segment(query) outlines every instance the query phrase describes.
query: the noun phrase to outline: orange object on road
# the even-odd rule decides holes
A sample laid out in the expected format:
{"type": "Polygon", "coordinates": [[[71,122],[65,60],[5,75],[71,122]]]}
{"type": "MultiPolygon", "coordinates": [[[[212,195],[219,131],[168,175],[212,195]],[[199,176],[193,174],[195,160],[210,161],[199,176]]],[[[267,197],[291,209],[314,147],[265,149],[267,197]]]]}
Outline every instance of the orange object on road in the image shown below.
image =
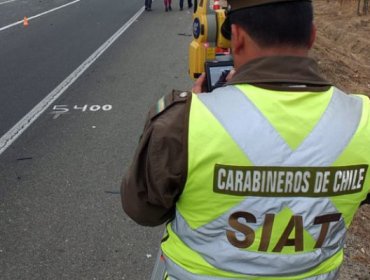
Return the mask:
{"type": "Polygon", "coordinates": [[[23,22],[24,27],[25,26],[28,26],[29,24],[28,19],[25,15],[23,22]]]}
{"type": "Polygon", "coordinates": [[[220,2],[219,0],[214,0],[213,9],[213,10],[217,10],[221,9],[220,2]]]}

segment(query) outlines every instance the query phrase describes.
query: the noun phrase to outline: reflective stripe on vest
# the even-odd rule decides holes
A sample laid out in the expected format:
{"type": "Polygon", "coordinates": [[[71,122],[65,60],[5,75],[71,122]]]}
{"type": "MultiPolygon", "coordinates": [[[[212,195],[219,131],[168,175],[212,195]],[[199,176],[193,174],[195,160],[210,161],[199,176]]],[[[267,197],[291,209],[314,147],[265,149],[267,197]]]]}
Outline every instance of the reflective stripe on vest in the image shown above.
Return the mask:
{"type": "Polygon", "coordinates": [[[337,213],[338,211],[332,204],[329,199],[305,198],[300,198],[299,202],[293,200],[289,198],[275,197],[277,198],[266,197],[262,198],[258,197],[247,197],[243,202],[212,222],[197,229],[193,230],[189,227],[180,214],[177,211],[176,218],[172,224],[172,229],[181,239],[185,243],[191,248],[201,254],[206,261],[215,267],[224,270],[242,274],[258,276],[284,276],[302,274],[310,270],[332,256],[343,248],[345,234],[346,230],[345,225],[343,220],[331,224],[323,247],[314,251],[294,254],[272,254],[261,252],[253,252],[244,250],[240,250],[232,246],[226,237],[225,229],[219,225],[228,225],[228,220],[231,214],[240,211],[245,211],[245,209],[256,215],[256,223],[247,225],[255,231],[259,228],[263,226],[265,213],[272,212],[278,213],[287,207],[294,213],[305,217],[303,226],[317,241],[322,227],[309,224],[317,216],[323,213],[337,213]],[[260,212],[260,216],[255,214],[260,212]]]}
{"type": "MultiPolygon", "coordinates": [[[[215,278],[211,276],[198,275],[194,274],[191,273],[185,270],[173,262],[168,258],[165,258],[166,266],[167,267],[171,270],[167,272],[171,275],[170,280],[235,280],[235,278],[229,278],[219,277],[215,278]]],[[[333,280],[338,279],[339,273],[339,268],[338,268],[328,273],[319,275],[313,277],[305,278],[305,280],[333,280]]],[[[244,278],[242,279],[246,280],[249,278],[244,278]]]]}
{"type": "MultiPolygon", "coordinates": [[[[198,95],[202,102],[212,113],[241,148],[255,166],[330,166],[346,147],[348,143],[355,133],[361,118],[361,112],[362,100],[356,97],[345,95],[337,89],[334,90],[331,100],[320,120],[313,130],[296,150],[292,151],[282,138],[243,92],[232,86],[229,86],[215,91],[211,94],[198,95]]],[[[175,219],[172,223],[172,229],[188,247],[197,252],[210,264],[222,270],[248,275],[263,276],[290,276],[298,275],[311,270],[321,263],[334,255],[342,249],[346,230],[343,220],[330,224],[329,231],[323,247],[313,251],[294,254],[272,254],[240,250],[232,246],[226,238],[224,225],[228,225],[228,219],[231,213],[247,209],[254,213],[260,213],[261,216],[256,216],[256,223],[250,226],[255,230],[263,226],[263,215],[271,211],[277,213],[284,208],[290,208],[294,214],[305,216],[303,227],[306,231],[317,240],[320,234],[320,228],[309,224],[317,216],[323,213],[337,213],[338,211],[328,198],[300,198],[298,202],[291,198],[277,197],[248,197],[243,201],[215,220],[199,228],[192,230],[178,211],[175,219]]],[[[213,279],[200,277],[195,279],[213,279]]]]}
{"type": "Polygon", "coordinates": [[[207,94],[198,95],[200,99],[222,125],[244,152],[254,165],[259,166],[269,165],[282,166],[328,166],[332,164],[346,146],[356,130],[361,116],[361,112],[362,102],[360,98],[344,94],[337,89],[334,90],[331,100],[324,114],[321,119],[313,130],[296,150],[292,151],[287,144],[244,93],[235,87],[229,86],[207,94]],[[253,139],[253,141],[246,141],[246,139],[253,139]]]}

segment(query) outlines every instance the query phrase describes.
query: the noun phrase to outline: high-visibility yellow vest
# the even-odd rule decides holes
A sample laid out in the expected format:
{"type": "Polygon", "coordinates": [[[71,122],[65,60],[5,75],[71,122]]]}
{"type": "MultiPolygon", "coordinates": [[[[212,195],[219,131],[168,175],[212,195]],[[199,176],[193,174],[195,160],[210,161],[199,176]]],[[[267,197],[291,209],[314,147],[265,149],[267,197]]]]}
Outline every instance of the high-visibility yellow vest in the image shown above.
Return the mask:
{"type": "Polygon", "coordinates": [[[238,279],[336,279],[342,259],[345,234],[360,203],[369,193],[370,179],[368,167],[370,160],[370,103],[367,97],[348,95],[333,87],[326,92],[292,92],[272,91],[248,85],[222,87],[209,94],[193,95],[189,121],[188,148],[188,172],[186,185],[176,207],[176,217],[167,227],[167,235],[162,243],[162,250],[165,256],[167,269],[171,280],[238,279]]]}

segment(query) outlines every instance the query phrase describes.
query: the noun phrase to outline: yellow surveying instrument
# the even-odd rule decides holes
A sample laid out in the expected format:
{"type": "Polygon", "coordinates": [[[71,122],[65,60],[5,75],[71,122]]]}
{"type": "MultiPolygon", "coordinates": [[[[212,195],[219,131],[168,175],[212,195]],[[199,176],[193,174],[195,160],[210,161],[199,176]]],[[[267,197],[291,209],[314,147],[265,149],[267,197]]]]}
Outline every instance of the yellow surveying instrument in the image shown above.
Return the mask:
{"type": "Polygon", "coordinates": [[[199,5],[197,0],[195,0],[193,18],[193,39],[189,48],[189,73],[191,78],[194,79],[198,78],[203,72],[206,72],[205,66],[207,62],[215,62],[219,61],[228,62],[228,64],[232,65],[232,61],[231,57],[227,51],[230,47],[230,41],[225,38],[221,33],[221,27],[225,19],[225,9],[223,9],[217,4],[218,0],[214,0],[213,9],[210,6],[208,0],[200,0],[199,5]]]}

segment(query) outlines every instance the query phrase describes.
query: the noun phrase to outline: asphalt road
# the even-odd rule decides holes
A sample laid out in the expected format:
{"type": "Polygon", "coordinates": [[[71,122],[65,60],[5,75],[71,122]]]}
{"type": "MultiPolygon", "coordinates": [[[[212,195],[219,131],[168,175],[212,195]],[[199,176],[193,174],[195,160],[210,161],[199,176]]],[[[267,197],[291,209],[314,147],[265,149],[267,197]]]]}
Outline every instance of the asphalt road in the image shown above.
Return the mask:
{"type": "MultiPolygon", "coordinates": [[[[187,54],[191,31],[191,12],[179,11],[177,7],[170,13],[164,13],[161,0],[153,3],[153,12],[145,12],[56,100],[0,156],[0,279],[150,279],[163,228],[145,228],[137,225],[124,214],[121,208],[119,189],[123,175],[132,157],[149,106],[173,88],[185,90],[190,88],[191,82],[187,75],[187,54]]],[[[142,1],[132,0],[82,0],[58,10],[30,20],[28,28],[20,24],[0,31],[0,135],[4,135],[7,131],[44,98],[142,8],[142,1]]],[[[5,0],[0,0],[0,29],[20,20],[25,16],[30,17],[73,1],[17,0],[2,4],[5,0]]]]}
{"type": "Polygon", "coordinates": [[[63,0],[44,1],[36,0],[17,0],[0,5],[0,28],[23,19],[25,15],[30,18],[33,16],[73,2],[74,4],[36,18],[29,20],[29,25],[26,29],[22,24],[0,31],[0,59],[2,67],[0,69],[1,85],[0,106],[0,135],[2,135],[12,127],[24,114],[30,110],[62,81],[117,30],[141,8],[143,2],[138,0],[128,1],[110,0],[106,1],[92,0],[73,1],[63,0]]]}

